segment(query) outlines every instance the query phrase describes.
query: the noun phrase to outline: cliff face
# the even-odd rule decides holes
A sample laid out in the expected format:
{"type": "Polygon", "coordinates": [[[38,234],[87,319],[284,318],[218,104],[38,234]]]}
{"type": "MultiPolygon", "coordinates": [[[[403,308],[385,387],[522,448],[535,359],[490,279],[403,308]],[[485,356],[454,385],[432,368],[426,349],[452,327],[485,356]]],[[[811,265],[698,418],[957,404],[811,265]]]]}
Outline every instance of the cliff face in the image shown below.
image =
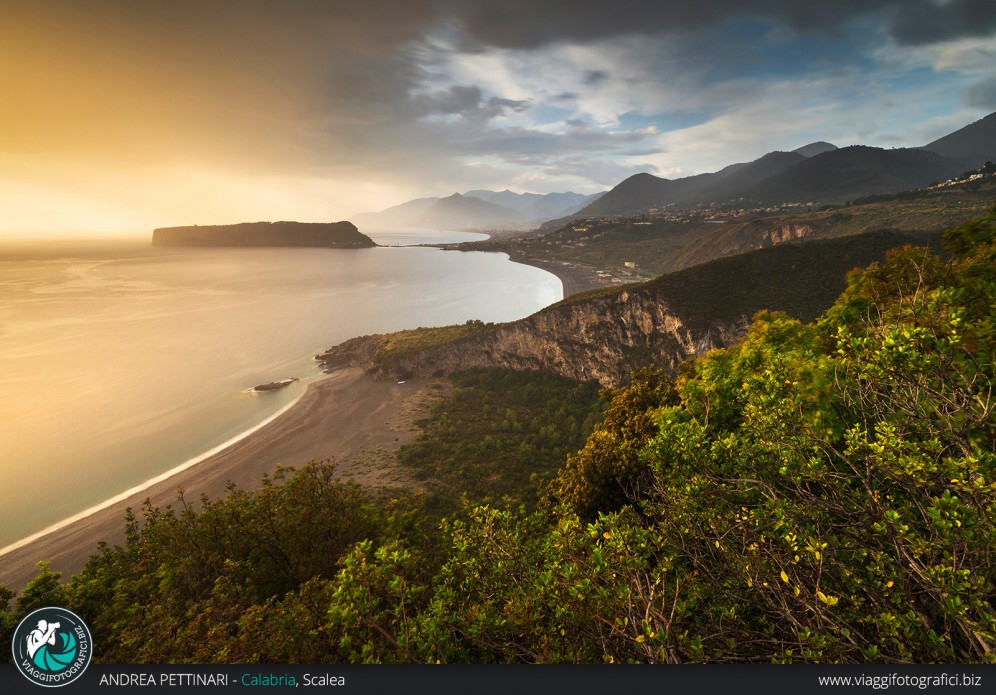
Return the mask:
{"type": "Polygon", "coordinates": [[[327,351],[320,358],[327,368],[350,365],[361,367],[384,378],[399,379],[436,376],[476,368],[500,367],[509,369],[546,371],[582,381],[595,379],[608,388],[623,384],[633,371],[652,362],[662,368],[673,370],[681,361],[700,352],[728,344],[742,333],[747,324],[747,317],[728,323],[719,319],[700,330],[691,330],[674,310],[653,291],[637,290],[595,297],[583,302],[559,305],[512,323],[499,325],[493,333],[426,349],[413,350],[385,360],[376,358],[377,336],[368,336],[348,341],[327,351]]]}
{"type": "MultiPolygon", "coordinates": [[[[366,336],[349,340],[316,357],[328,368],[357,366],[384,378],[430,377],[475,368],[501,367],[517,370],[541,370],[580,380],[595,379],[608,388],[625,384],[633,371],[650,364],[673,372],[681,361],[709,350],[729,345],[743,335],[754,315],[763,309],[781,311],[801,320],[812,320],[828,308],[844,288],[846,272],[881,258],[887,250],[914,240],[893,232],[875,232],[841,239],[779,244],[772,247],[734,257],[725,258],[667,275],[647,283],[577,295],[521,320],[496,326],[473,336],[440,345],[392,351],[382,350],[386,342],[382,336],[366,336]]],[[[805,231],[784,230],[789,237],[805,231]]]]}
{"type": "Polygon", "coordinates": [[[307,223],[283,221],[279,222],[258,222],[234,224],[159,228],[154,230],[152,244],[156,246],[251,247],[311,247],[352,249],[375,247],[376,243],[357,229],[352,223],[345,221],[330,223],[307,223]]]}
{"type": "Polygon", "coordinates": [[[633,371],[651,362],[671,371],[683,360],[701,352],[728,344],[741,335],[747,324],[748,316],[732,322],[717,320],[695,331],[656,293],[645,289],[594,297],[586,301],[555,306],[522,320],[498,326],[493,333],[422,350],[413,350],[385,360],[376,358],[377,336],[358,338],[334,347],[319,357],[326,367],[358,366],[385,378],[399,379],[434,376],[475,368],[501,367],[516,370],[536,370],[550,372],[582,381],[595,379],[608,388],[624,384],[633,371]]]}

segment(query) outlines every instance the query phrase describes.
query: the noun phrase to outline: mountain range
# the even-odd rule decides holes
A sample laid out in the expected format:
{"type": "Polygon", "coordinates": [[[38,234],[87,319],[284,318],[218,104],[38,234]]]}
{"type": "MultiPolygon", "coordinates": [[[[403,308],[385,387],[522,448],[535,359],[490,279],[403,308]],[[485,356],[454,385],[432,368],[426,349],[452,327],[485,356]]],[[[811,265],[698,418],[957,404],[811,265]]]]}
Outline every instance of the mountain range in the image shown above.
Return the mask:
{"type": "Polygon", "coordinates": [[[995,113],[919,148],[886,149],[857,145],[843,148],[824,142],[816,142],[789,152],[771,152],[752,162],[731,165],[717,172],[667,180],[644,172],[627,178],[572,217],[603,217],[632,214],[652,208],[671,205],[679,208],[705,204],[738,203],[745,207],[790,203],[837,204],[865,196],[899,192],[955,177],[996,158],[996,117],[995,113]]]}
{"type": "Polygon", "coordinates": [[[378,212],[357,214],[352,217],[358,224],[368,226],[449,229],[475,229],[499,227],[534,226],[542,221],[570,216],[596,199],[601,193],[586,195],[571,192],[542,194],[528,193],[515,193],[507,189],[502,191],[473,190],[444,197],[418,198],[378,212]]]}
{"type": "Polygon", "coordinates": [[[996,159],[996,112],[921,147],[885,149],[860,145],[839,148],[829,142],[818,141],[790,151],[773,151],[751,162],[732,164],[718,171],[674,179],[661,178],[648,173],[636,173],[602,194],[584,195],[572,192],[541,195],[508,191],[471,190],[446,197],[419,198],[373,213],[361,213],[352,218],[360,225],[391,227],[418,227],[448,229],[527,228],[543,223],[558,226],[573,218],[629,215],[666,206],[684,208],[705,205],[728,204],[742,207],[773,206],[790,203],[816,205],[840,204],[866,196],[895,193],[949,179],[996,159]]]}

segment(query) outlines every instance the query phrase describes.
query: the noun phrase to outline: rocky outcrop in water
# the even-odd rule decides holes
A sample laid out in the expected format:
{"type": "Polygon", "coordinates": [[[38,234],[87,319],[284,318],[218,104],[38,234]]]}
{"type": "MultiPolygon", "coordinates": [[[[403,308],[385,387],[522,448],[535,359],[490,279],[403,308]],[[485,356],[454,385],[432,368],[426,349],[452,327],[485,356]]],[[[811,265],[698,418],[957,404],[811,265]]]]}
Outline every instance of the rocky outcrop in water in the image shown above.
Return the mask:
{"type": "Polygon", "coordinates": [[[352,249],[375,247],[376,243],[357,229],[352,223],[345,221],[330,223],[309,223],[283,221],[279,222],[255,222],[226,225],[214,225],[159,228],[154,230],[152,246],[247,247],[310,247],[352,249]]]}

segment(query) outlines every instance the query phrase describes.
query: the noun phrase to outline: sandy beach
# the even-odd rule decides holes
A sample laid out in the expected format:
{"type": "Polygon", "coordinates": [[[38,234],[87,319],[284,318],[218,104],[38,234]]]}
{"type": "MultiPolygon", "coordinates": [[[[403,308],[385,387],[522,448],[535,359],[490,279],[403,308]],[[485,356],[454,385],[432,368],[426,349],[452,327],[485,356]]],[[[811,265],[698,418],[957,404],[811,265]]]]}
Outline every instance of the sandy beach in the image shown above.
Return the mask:
{"type": "Polygon", "coordinates": [[[407,483],[403,471],[397,470],[389,453],[414,436],[414,423],[433,398],[422,381],[411,380],[403,384],[375,380],[358,369],[345,369],[309,385],[307,391],[287,412],[219,453],[114,505],[96,512],[66,528],[49,534],[0,557],[0,585],[19,590],[36,574],[35,563],[45,560],[66,578],[81,569],[103,540],[113,545],[124,540],[124,518],[127,507],[138,511],[147,499],[160,508],[176,503],[178,490],[183,488],[186,501],[198,500],[203,493],[211,497],[222,497],[230,481],[244,488],[256,488],[264,474],[271,473],[279,466],[301,466],[313,460],[336,459],[341,477],[369,485],[395,485],[407,483]]]}

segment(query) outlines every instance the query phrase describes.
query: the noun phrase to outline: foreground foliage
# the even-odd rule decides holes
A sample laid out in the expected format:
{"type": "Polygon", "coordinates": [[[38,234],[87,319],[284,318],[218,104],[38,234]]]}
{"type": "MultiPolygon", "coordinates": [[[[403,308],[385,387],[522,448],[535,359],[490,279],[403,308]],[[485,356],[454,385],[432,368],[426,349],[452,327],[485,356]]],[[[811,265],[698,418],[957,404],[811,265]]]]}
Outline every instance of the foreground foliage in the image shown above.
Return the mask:
{"type": "Polygon", "coordinates": [[[454,389],[450,397],[437,404],[427,418],[419,423],[423,429],[416,441],[401,448],[399,458],[430,488],[433,508],[449,512],[457,510],[461,497],[473,504],[535,503],[538,485],[553,476],[568,454],[582,446],[602,414],[603,406],[598,385],[594,381],[582,384],[567,378],[535,372],[517,372],[501,369],[471,371],[453,376],[454,389]]]}
{"type": "Polygon", "coordinates": [[[438,523],[411,499],[376,512],[359,490],[334,481],[331,468],[316,465],[256,493],[233,492],[199,513],[146,510],[143,528],[133,523],[125,548],[106,549],[66,586],[44,571],[0,618],[4,630],[33,606],[55,601],[80,612],[99,636],[99,657],[106,661],[635,662],[739,661],[876,662],[996,662],[996,436],[992,394],[996,260],[996,208],[989,216],[946,233],[947,262],[924,249],[906,248],[849,278],[846,292],[819,321],[805,325],[778,314],[760,313],[742,342],[689,363],[673,383],[648,370],[615,394],[603,421],[544,491],[545,504],[530,512],[493,505],[471,507],[438,523]]]}

